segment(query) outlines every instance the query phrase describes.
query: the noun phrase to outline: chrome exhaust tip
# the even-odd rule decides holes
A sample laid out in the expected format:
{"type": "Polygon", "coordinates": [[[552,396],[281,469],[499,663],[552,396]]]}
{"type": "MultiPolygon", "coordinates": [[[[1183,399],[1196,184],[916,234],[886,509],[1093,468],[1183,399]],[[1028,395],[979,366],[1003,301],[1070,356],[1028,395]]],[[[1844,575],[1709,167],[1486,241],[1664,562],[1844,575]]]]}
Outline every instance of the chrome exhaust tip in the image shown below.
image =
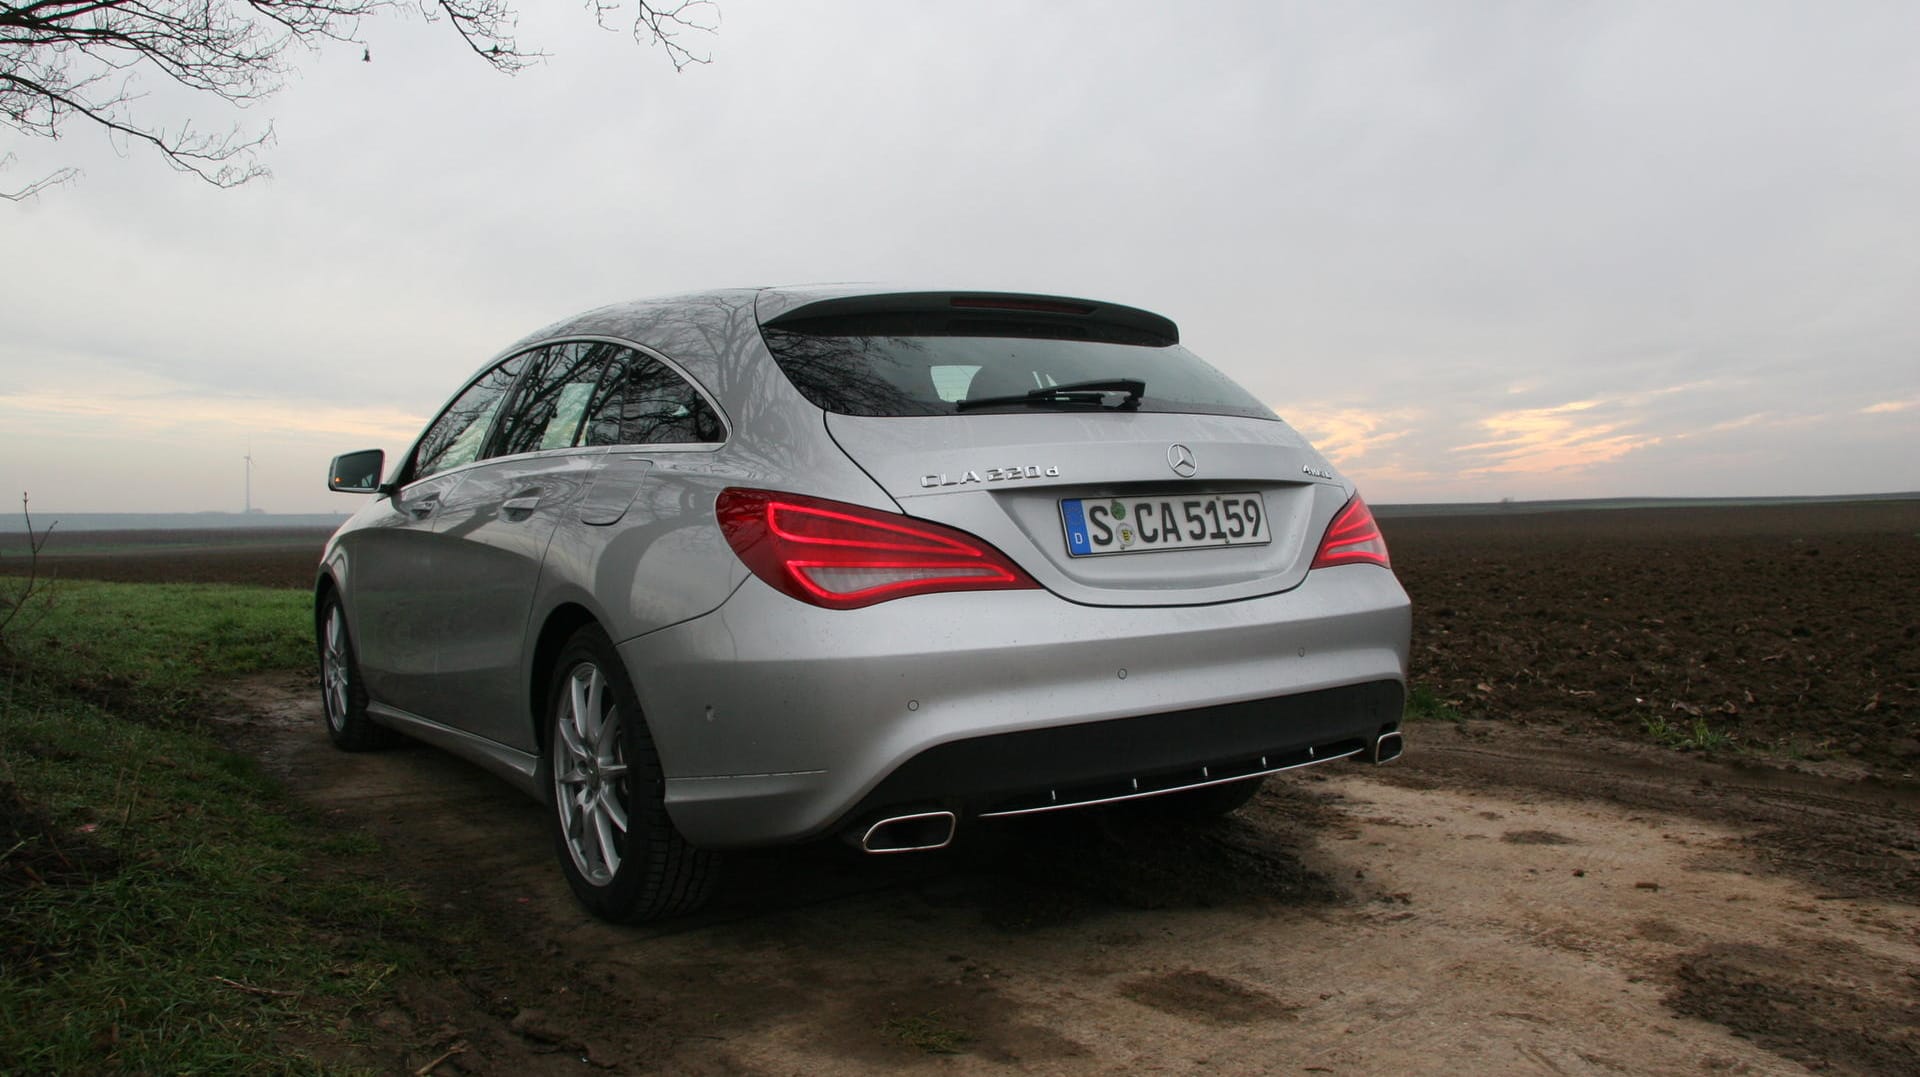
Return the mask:
{"type": "Polygon", "coordinates": [[[952,842],[957,823],[955,814],[950,811],[936,811],[886,818],[871,825],[859,840],[860,849],[870,854],[897,853],[942,849],[952,842]]]}
{"type": "Polygon", "coordinates": [[[1387,763],[1399,758],[1403,751],[1402,735],[1397,730],[1381,734],[1371,742],[1368,754],[1369,761],[1377,765],[1387,763]]]}

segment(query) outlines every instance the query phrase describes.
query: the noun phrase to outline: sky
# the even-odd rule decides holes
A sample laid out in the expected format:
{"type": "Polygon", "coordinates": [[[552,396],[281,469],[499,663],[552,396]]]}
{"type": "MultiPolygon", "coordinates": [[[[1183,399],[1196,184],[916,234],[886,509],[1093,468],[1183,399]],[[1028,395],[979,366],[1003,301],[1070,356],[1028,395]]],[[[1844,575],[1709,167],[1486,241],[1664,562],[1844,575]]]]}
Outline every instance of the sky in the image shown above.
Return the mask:
{"type": "Polygon", "coordinates": [[[143,80],[148,121],[274,130],[266,178],[220,191],[75,123],[54,143],[0,132],[0,186],[14,188],[68,164],[82,176],[0,212],[0,506],[25,491],[43,513],[239,510],[252,457],[251,504],[268,512],[349,512],[358,502],[323,489],[330,456],[366,447],[401,453],[456,387],[499,350],[536,327],[610,301],[718,287],[852,280],[927,282],[1094,297],[1149,308],[1180,323],[1184,343],[1246,386],[1315,442],[1376,503],[1594,497],[1837,494],[1920,490],[1920,4],[1890,3],[1095,3],[720,0],[717,33],[682,39],[712,62],[682,70],[567,2],[524,7],[519,40],[549,58],[513,77],[479,63],[446,25],[390,14],[363,24],[360,45],[291,53],[297,71],[278,95],[240,112],[143,80]]]}

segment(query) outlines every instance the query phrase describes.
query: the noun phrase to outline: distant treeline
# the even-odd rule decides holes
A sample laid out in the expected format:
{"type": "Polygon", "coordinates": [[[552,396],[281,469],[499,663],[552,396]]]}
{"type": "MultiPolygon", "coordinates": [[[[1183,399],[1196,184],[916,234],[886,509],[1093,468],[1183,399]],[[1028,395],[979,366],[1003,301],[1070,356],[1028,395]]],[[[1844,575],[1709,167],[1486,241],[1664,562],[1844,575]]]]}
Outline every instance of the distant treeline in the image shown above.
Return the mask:
{"type": "MultiPolygon", "coordinates": [[[[33,517],[34,530],[38,532],[57,522],[57,532],[143,530],[194,530],[335,528],[350,514],[292,514],[211,512],[138,514],[130,513],[56,513],[35,509],[33,517]]],[[[25,521],[18,511],[0,514],[0,533],[24,533],[25,521]]]]}

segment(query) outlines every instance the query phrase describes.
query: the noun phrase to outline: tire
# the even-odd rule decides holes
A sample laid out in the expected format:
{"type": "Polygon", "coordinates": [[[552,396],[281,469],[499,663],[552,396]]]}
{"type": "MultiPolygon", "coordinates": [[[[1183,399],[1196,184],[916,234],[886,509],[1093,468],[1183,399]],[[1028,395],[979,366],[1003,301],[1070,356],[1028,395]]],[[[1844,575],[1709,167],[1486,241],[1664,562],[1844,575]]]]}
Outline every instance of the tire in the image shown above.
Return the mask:
{"type": "Polygon", "coordinates": [[[1174,819],[1199,820],[1225,816],[1244,806],[1261,790],[1265,779],[1261,777],[1223,784],[1208,786],[1155,797],[1139,802],[1141,807],[1165,818],[1174,819]]]}
{"type": "Polygon", "coordinates": [[[676,915],[696,909],[710,895],[718,866],[717,854],[691,846],[674,828],[664,808],[664,779],[659,760],[623,662],[602,629],[592,624],[579,630],[561,651],[547,697],[547,733],[544,763],[551,808],[549,818],[561,867],[577,897],[596,917],[615,922],[632,922],[676,915]]]}
{"type": "Polygon", "coordinates": [[[367,713],[368,696],[361,676],[342,604],[337,594],[329,594],[322,602],[318,624],[317,639],[324,720],[329,737],[337,748],[353,752],[373,750],[390,746],[398,739],[398,734],[372,720],[367,713]]]}

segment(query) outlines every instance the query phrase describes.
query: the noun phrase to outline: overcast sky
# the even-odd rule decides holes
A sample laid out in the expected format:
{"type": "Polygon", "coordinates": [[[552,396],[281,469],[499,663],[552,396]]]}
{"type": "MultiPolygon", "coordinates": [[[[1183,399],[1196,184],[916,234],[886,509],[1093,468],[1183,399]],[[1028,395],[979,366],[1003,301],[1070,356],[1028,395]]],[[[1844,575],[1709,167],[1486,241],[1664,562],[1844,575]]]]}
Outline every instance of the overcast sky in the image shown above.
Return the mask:
{"type": "Polygon", "coordinates": [[[269,178],[221,192],[74,123],[57,144],[0,134],[6,188],[74,163],[82,177],[0,213],[0,495],[30,490],[37,513],[238,509],[250,449],[254,506],[277,512],[348,511],[355,501],[323,490],[330,455],[376,445],[398,453],[453,390],[497,349],[548,321],[610,301],[711,287],[840,280],[906,280],[1084,295],[1144,306],[1177,320],[1185,341],[1314,439],[1375,502],[1848,493],[1920,489],[1920,4],[1888,3],[966,3],[722,0],[719,33],[686,42],[713,62],[676,74],[662,54],[596,28],[576,3],[529,4],[520,39],[551,59],[513,78],[478,63],[446,26],[389,16],[364,25],[372,63],[354,46],[295,56],[300,72],[277,97],[238,115],[148,84],[147,119],[275,127],[269,178]]]}

